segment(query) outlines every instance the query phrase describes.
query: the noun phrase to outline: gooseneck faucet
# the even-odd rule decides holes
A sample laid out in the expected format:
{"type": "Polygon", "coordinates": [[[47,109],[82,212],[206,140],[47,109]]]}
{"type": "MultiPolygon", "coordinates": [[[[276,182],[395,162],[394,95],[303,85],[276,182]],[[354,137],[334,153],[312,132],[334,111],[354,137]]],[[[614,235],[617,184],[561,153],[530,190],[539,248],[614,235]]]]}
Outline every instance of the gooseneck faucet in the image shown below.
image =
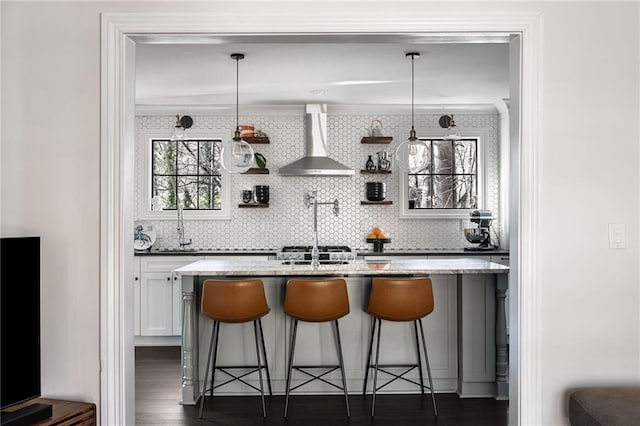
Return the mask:
{"type": "Polygon", "coordinates": [[[313,268],[319,267],[319,254],[318,243],[317,220],[317,206],[322,205],[333,204],[333,213],[337,216],[339,212],[339,206],[337,198],[331,202],[318,202],[317,197],[317,191],[310,191],[305,194],[305,199],[304,199],[306,207],[313,207],[313,243],[311,255],[311,264],[313,268]]]}
{"type": "Polygon", "coordinates": [[[183,211],[182,206],[178,203],[177,207],[178,217],[178,221],[177,228],[179,240],[179,245],[180,249],[184,249],[187,246],[192,244],[192,239],[190,238],[187,240],[185,239],[183,211]]]}

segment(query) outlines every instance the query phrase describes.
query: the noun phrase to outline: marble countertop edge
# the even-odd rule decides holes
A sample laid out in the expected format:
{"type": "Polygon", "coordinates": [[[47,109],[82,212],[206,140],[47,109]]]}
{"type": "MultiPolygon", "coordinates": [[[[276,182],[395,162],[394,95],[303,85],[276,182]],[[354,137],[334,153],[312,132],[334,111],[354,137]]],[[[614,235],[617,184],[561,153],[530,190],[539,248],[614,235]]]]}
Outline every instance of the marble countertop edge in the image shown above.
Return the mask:
{"type": "Polygon", "coordinates": [[[352,276],[395,275],[456,274],[504,274],[509,272],[509,267],[482,259],[464,258],[456,259],[423,259],[380,261],[369,261],[361,260],[351,261],[347,264],[323,264],[314,269],[311,265],[296,265],[284,264],[278,260],[255,261],[249,260],[200,260],[190,264],[174,270],[173,272],[181,276],[198,276],[202,275],[213,276],[298,276],[307,275],[316,276],[329,275],[352,276]]]}

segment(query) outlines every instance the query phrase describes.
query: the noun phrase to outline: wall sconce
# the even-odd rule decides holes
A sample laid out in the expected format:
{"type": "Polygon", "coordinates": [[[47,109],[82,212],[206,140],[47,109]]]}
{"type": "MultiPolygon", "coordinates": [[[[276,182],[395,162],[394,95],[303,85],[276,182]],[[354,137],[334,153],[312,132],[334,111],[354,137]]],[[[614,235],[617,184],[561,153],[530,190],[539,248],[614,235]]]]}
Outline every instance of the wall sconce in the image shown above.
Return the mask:
{"type": "Polygon", "coordinates": [[[439,119],[439,126],[445,129],[445,131],[443,135],[443,139],[448,140],[456,140],[461,139],[461,135],[456,125],[453,114],[449,115],[442,115],[439,119]]]}
{"type": "Polygon", "coordinates": [[[176,123],[174,127],[174,131],[170,139],[172,141],[178,141],[183,140],[187,138],[186,129],[191,128],[193,124],[193,119],[189,116],[184,116],[176,115],[176,123]]]}

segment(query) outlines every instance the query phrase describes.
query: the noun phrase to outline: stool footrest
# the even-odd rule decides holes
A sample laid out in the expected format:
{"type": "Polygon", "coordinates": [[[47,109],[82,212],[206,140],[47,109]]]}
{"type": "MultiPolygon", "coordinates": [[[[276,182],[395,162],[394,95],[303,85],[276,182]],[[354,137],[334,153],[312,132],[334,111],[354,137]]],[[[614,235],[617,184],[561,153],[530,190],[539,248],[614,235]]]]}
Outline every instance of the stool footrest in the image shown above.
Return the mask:
{"type": "MultiPolygon", "coordinates": [[[[259,388],[248,382],[243,379],[245,377],[251,374],[259,371],[259,369],[266,369],[265,366],[223,366],[214,368],[226,374],[231,377],[231,379],[213,386],[213,390],[233,382],[238,381],[255,390],[259,392],[261,391],[259,388]],[[235,375],[225,370],[229,370],[232,369],[252,369],[240,375],[235,375]]],[[[212,390],[210,388],[206,390],[212,390]]]]}
{"type": "Polygon", "coordinates": [[[332,372],[340,368],[340,365],[305,365],[295,366],[290,367],[295,370],[299,371],[311,377],[311,378],[302,383],[297,385],[289,390],[292,391],[305,385],[316,380],[318,380],[336,388],[344,391],[344,388],[323,378],[323,377],[332,372]],[[319,375],[313,374],[307,371],[309,369],[325,369],[326,371],[319,375]]]}
{"type": "MultiPolygon", "coordinates": [[[[415,369],[418,368],[418,364],[384,364],[386,365],[378,364],[378,371],[386,374],[394,378],[390,379],[385,383],[377,387],[376,390],[377,391],[383,388],[397,380],[403,380],[410,383],[414,384],[423,389],[431,390],[430,387],[422,384],[404,376],[415,369]],[[397,373],[386,370],[388,368],[407,368],[404,372],[397,374],[397,373]]],[[[371,368],[376,368],[373,364],[368,367],[371,368]]]]}

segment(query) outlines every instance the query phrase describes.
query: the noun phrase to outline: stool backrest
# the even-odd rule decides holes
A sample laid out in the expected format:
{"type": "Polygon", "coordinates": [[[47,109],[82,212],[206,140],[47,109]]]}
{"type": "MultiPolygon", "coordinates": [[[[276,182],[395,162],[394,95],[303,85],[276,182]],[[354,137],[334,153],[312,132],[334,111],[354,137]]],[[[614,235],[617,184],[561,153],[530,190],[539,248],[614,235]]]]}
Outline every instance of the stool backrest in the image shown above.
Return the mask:
{"type": "Polygon", "coordinates": [[[217,321],[232,323],[238,323],[252,321],[262,317],[270,311],[266,298],[262,280],[258,279],[234,280],[224,280],[206,279],[203,284],[201,303],[201,309],[203,314],[217,321]]]}
{"type": "Polygon", "coordinates": [[[431,313],[434,308],[434,300],[433,295],[432,282],[430,278],[422,277],[420,278],[374,278],[372,284],[371,292],[367,309],[367,312],[374,316],[387,320],[394,321],[411,321],[422,318],[431,313]]]}
{"type": "Polygon", "coordinates": [[[289,279],[286,286],[284,308],[286,314],[299,320],[310,322],[320,322],[337,320],[349,313],[349,301],[345,279],[339,278],[337,279],[289,279]]]}

